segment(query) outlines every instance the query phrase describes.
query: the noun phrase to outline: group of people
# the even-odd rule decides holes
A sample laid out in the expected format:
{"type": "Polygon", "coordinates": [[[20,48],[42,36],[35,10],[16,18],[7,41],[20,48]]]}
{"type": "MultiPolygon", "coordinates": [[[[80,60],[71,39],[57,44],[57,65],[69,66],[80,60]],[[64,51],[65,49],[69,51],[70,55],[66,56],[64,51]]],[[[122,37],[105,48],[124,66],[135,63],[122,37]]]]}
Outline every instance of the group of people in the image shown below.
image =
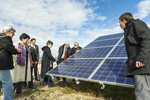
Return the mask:
{"type": "MultiPolygon", "coordinates": [[[[39,56],[38,49],[37,50],[35,49],[39,47],[35,45],[35,43],[36,39],[31,39],[31,44],[30,46],[30,40],[29,42],[30,36],[25,33],[21,34],[20,39],[22,41],[15,43],[13,46],[12,37],[14,36],[15,30],[12,26],[8,26],[3,28],[2,32],[0,35],[0,82],[3,86],[4,94],[4,100],[13,100],[13,93],[15,89],[17,94],[20,94],[21,92],[22,87],[27,85],[27,81],[28,83],[28,87],[30,88],[34,88],[33,83],[33,79],[32,72],[34,68],[35,74],[35,79],[38,80],[36,69],[36,67],[38,63],[39,56]],[[13,85],[14,82],[14,87],[13,85]]],[[[142,21],[138,19],[134,19],[131,13],[123,13],[119,18],[120,27],[124,30],[124,35],[125,45],[128,57],[126,69],[126,76],[129,77],[133,78],[134,85],[135,91],[135,96],[136,100],[150,100],[150,46],[150,28],[142,21]]],[[[47,72],[52,69],[52,63],[56,63],[59,64],[63,61],[67,59],[68,57],[76,52],[80,52],[78,51],[83,48],[79,47],[79,46],[78,42],[75,43],[73,48],[71,49],[67,40],[65,44],[59,47],[59,54],[57,60],[53,57],[51,53],[51,49],[53,45],[53,41],[48,41],[46,45],[42,48],[43,52],[42,62],[41,69],[41,76],[44,80],[44,85],[48,85],[48,87],[53,87],[54,85],[52,81],[51,77],[46,75],[47,72]]],[[[64,77],[63,79],[64,83],[66,80],[64,77]]]]}
{"type": "MultiPolygon", "coordinates": [[[[39,57],[39,48],[36,44],[36,39],[34,38],[33,37],[30,41],[30,37],[28,34],[24,33],[21,34],[19,38],[21,40],[18,42],[13,43],[12,40],[13,36],[15,35],[15,31],[17,31],[11,26],[7,26],[3,28],[2,27],[2,32],[0,34],[0,93],[3,86],[4,94],[4,100],[13,100],[13,93],[20,94],[22,93],[22,89],[23,87],[27,87],[32,89],[36,89],[35,88],[33,84],[33,69],[34,71],[34,79],[37,81],[39,81],[40,76],[39,75],[37,65],[38,65],[39,57]]],[[[48,85],[48,87],[53,87],[54,85],[51,77],[45,74],[53,68],[53,64],[59,64],[73,54],[77,52],[83,48],[79,47],[79,42],[75,42],[74,46],[71,50],[70,45],[70,44],[67,40],[64,45],[60,46],[59,51],[58,59],[57,60],[52,56],[51,49],[53,45],[53,42],[49,40],[46,44],[47,45],[42,48],[43,54],[42,58],[41,71],[41,76],[44,80],[43,84],[46,85],[48,85]]]]}

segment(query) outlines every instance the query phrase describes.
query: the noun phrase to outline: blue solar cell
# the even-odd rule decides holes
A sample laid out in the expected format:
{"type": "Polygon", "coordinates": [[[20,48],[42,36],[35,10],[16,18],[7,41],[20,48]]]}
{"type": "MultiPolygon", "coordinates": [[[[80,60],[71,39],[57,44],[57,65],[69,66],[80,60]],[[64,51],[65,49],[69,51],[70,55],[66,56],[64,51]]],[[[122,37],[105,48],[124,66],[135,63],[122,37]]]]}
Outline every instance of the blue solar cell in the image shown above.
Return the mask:
{"type": "Polygon", "coordinates": [[[74,55],[69,58],[97,58],[104,57],[109,53],[107,52],[111,52],[109,51],[113,48],[111,47],[106,47],[102,48],[95,48],[89,49],[85,49],[79,50],[81,51],[74,54],[74,55]]]}
{"type": "Polygon", "coordinates": [[[120,34],[114,34],[103,36],[101,36],[94,40],[95,41],[107,39],[110,39],[122,37],[124,34],[122,33],[118,33],[120,34]]]}
{"type": "Polygon", "coordinates": [[[89,44],[84,48],[87,48],[98,47],[107,46],[116,45],[116,43],[121,39],[113,39],[109,40],[105,40],[101,41],[96,41],[89,44]]]}
{"type": "Polygon", "coordinates": [[[102,60],[100,59],[68,59],[66,60],[60,64],[59,63],[58,67],[55,68],[49,72],[47,73],[49,74],[58,75],[71,77],[80,78],[88,78],[95,69],[99,64],[102,60]]]}
{"type": "Polygon", "coordinates": [[[103,64],[98,70],[92,78],[92,80],[104,81],[109,82],[124,84],[129,85],[133,85],[133,80],[131,78],[127,78],[125,75],[126,65],[126,60],[128,59],[106,59],[106,60],[103,64]]]}
{"type": "Polygon", "coordinates": [[[125,46],[126,45],[121,45],[123,46],[117,46],[110,55],[109,57],[127,57],[125,46]]]}
{"type": "Polygon", "coordinates": [[[124,38],[120,41],[119,45],[126,44],[124,42],[124,38]]]}

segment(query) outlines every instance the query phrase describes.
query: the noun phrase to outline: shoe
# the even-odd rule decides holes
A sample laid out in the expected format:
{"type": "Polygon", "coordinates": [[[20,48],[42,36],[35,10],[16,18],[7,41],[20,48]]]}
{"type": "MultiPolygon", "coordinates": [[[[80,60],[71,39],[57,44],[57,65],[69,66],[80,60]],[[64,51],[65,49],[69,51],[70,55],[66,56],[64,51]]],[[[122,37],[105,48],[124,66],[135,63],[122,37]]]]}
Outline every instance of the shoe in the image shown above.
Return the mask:
{"type": "Polygon", "coordinates": [[[55,87],[54,85],[49,85],[51,86],[47,86],[50,88],[55,87]]]}
{"type": "Polygon", "coordinates": [[[34,86],[33,87],[29,87],[27,88],[36,89],[34,86]]]}
{"type": "Polygon", "coordinates": [[[34,79],[37,81],[39,81],[39,79],[34,79]]]}

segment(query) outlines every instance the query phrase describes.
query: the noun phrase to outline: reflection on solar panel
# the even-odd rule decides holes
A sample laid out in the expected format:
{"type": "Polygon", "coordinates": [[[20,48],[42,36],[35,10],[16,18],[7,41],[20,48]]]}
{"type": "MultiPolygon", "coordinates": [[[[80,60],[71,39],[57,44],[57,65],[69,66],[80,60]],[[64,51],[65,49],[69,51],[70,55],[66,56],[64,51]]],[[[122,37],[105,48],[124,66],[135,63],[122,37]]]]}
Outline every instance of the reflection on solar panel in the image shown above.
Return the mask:
{"type": "Polygon", "coordinates": [[[121,45],[123,46],[117,46],[114,50],[110,55],[109,57],[127,57],[125,47],[125,45],[121,45]]]}
{"type": "Polygon", "coordinates": [[[107,39],[120,38],[124,35],[121,34],[113,34],[111,35],[101,36],[94,40],[95,41],[107,39]]]}
{"type": "Polygon", "coordinates": [[[112,48],[113,47],[104,47],[102,48],[94,48],[88,49],[84,49],[79,52],[75,54],[71,57],[69,58],[99,58],[104,57],[109,53],[112,48]]]}
{"type": "Polygon", "coordinates": [[[107,40],[99,41],[95,41],[86,46],[85,48],[90,48],[95,47],[108,46],[114,45],[120,40],[118,39],[110,39],[112,40],[107,40]]]}
{"type": "Polygon", "coordinates": [[[133,85],[133,83],[132,79],[126,77],[124,73],[126,68],[125,65],[126,67],[126,59],[107,59],[101,66],[92,78],[92,80],[95,80],[109,82],[118,83],[122,84],[133,85]]]}
{"type": "Polygon", "coordinates": [[[48,72],[47,74],[53,76],[70,78],[78,80],[82,80],[86,81],[102,83],[107,84],[118,85],[122,86],[133,87],[133,82],[131,78],[128,78],[125,76],[126,64],[127,57],[125,48],[124,41],[123,37],[124,37],[123,33],[118,33],[120,34],[115,34],[104,36],[99,37],[77,53],[72,56],[60,64],[55,68],[48,72]]]}
{"type": "Polygon", "coordinates": [[[63,75],[70,77],[84,78],[87,79],[95,69],[102,60],[103,59],[67,59],[67,60],[63,62],[50,73],[53,74],[62,75],[65,76],[63,75]]]}

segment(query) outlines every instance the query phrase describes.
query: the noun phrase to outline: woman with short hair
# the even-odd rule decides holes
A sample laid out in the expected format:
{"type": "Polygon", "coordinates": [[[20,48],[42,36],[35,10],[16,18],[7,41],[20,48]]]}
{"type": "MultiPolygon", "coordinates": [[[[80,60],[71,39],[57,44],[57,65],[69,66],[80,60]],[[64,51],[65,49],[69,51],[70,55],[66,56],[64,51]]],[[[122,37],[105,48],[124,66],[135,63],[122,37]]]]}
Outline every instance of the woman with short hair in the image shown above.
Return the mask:
{"type": "Polygon", "coordinates": [[[28,49],[27,43],[30,38],[30,36],[25,33],[24,33],[20,35],[20,42],[14,44],[16,48],[20,48],[21,50],[21,54],[14,55],[13,58],[14,64],[14,68],[11,72],[14,85],[14,92],[16,89],[16,94],[21,94],[22,92],[22,88],[23,82],[31,81],[31,68],[30,68],[32,65],[32,61],[29,48],[28,49]]]}

